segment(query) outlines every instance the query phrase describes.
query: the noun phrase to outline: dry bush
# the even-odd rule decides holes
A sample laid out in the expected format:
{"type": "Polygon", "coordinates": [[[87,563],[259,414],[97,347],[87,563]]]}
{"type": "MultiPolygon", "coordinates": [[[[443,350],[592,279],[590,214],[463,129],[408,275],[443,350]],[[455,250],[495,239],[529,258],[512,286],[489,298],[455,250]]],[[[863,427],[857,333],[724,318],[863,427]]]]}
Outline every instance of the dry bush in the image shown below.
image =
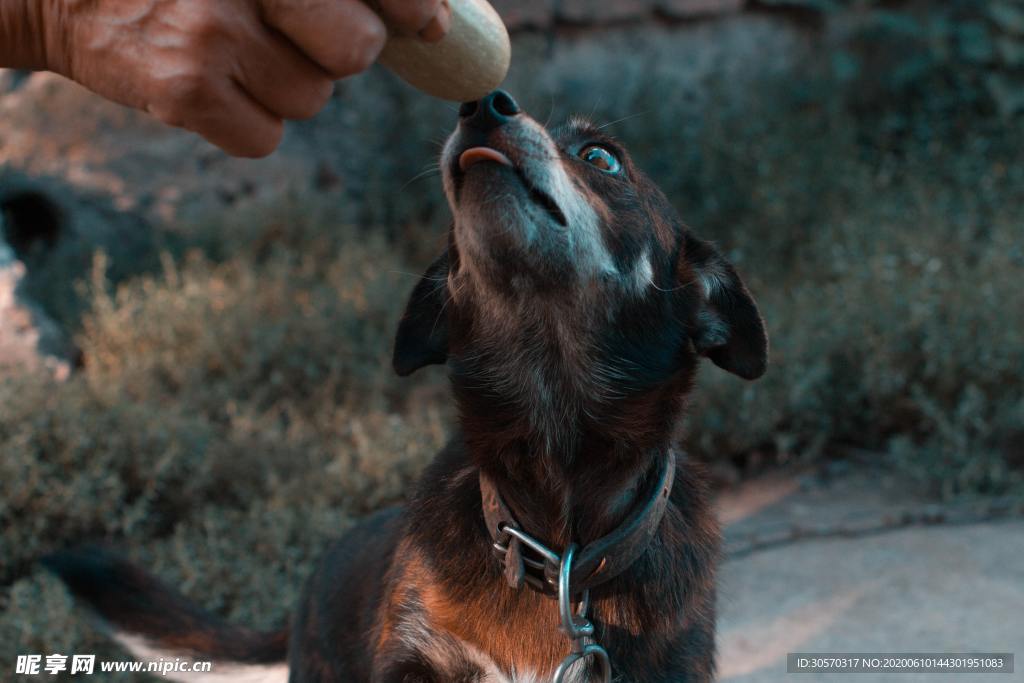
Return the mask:
{"type": "MultiPolygon", "coordinates": [[[[240,225],[228,238],[247,241],[231,258],[217,264],[196,251],[175,264],[166,256],[164,271],[108,290],[103,257],[97,258],[89,296],[93,304],[79,339],[86,363],[84,372],[60,387],[34,377],[11,380],[0,389],[0,570],[0,659],[13,663],[15,654],[29,652],[112,652],[71,612],[59,586],[32,570],[31,562],[43,552],[87,539],[111,542],[217,611],[261,625],[281,620],[327,540],[342,533],[353,517],[403,498],[413,477],[444,440],[444,417],[430,397],[440,375],[418,382],[392,379],[389,364],[392,331],[413,280],[380,239],[316,221],[309,211],[289,228],[292,249],[271,243],[265,254],[240,225]],[[71,618],[82,626],[66,628],[71,618]]],[[[262,230],[281,227],[263,213],[262,230]]]]}
{"type": "MultiPolygon", "coordinates": [[[[32,379],[10,380],[0,394],[0,662],[26,652],[113,652],[71,609],[63,590],[30,565],[40,553],[80,540],[108,540],[221,614],[262,625],[280,621],[323,544],[365,511],[401,499],[413,477],[443,440],[448,414],[442,372],[433,369],[412,382],[391,377],[389,357],[394,326],[416,274],[442,244],[447,211],[434,176],[407,183],[432,157],[454,114],[376,76],[347,84],[339,100],[340,124],[296,129],[300,135],[346,135],[360,144],[337,163],[349,180],[340,190],[208,217],[204,222],[174,227],[173,250],[147,254],[158,266],[142,277],[117,275],[117,264],[99,257],[79,291],[88,308],[79,337],[86,369],[63,386],[32,379]]],[[[1021,291],[1024,140],[1017,129],[983,117],[950,137],[911,136],[896,145],[850,107],[843,83],[821,73],[780,80],[777,73],[729,73],[728,88],[711,87],[672,68],[687,51],[669,36],[629,61],[620,56],[631,44],[600,50],[581,45],[559,52],[543,67],[542,49],[523,52],[511,86],[543,120],[550,101],[554,120],[577,110],[611,126],[701,235],[717,241],[736,263],[762,305],[773,340],[772,364],[765,378],[749,385],[709,367],[702,373],[689,418],[687,446],[706,460],[755,453],[811,459],[848,447],[872,450],[941,495],[1019,490],[1024,432],[1024,296],[1021,291]]],[[[932,130],[926,113],[915,119],[915,130],[932,130]]]]}

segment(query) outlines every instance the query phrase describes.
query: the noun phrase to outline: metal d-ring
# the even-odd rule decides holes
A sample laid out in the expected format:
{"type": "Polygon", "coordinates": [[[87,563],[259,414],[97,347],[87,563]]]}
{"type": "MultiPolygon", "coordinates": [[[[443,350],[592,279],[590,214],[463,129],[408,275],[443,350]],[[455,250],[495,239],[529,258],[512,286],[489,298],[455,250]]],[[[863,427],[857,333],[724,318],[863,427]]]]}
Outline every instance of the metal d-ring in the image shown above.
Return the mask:
{"type": "Polygon", "coordinates": [[[556,670],[553,679],[553,683],[565,683],[567,674],[573,665],[580,660],[592,657],[597,661],[598,668],[596,681],[600,683],[611,683],[611,667],[608,652],[598,644],[585,645],[579,652],[574,651],[562,661],[556,670]]]}
{"type": "Polygon", "coordinates": [[[609,683],[611,679],[610,659],[606,650],[596,643],[585,644],[584,640],[594,636],[594,626],[586,617],[589,606],[589,590],[583,590],[575,614],[572,608],[572,596],[570,582],[573,561],[577,546],[572,543],[562,554],[559,570],[558,595],[561,628],[568,638],[573,641],[572,651],[560,664],[554,674],[553,683],[563,683],[571,667],[580,660],[590,657],[594,658],[598,665],[598,676],[596,680],[600,683],[609,683]]]}
{"type": "Polygon", "coordinates": [[[575,640],[592,636],[594,631],[593,626],[586,618],[586,614],[589,607],[589,590],[583,591],[576,614],[573,614],[570,582],[573,558],[578,547],[574,544],[570,544],[565,550],[561,558],[559,570],[558,595],[559,609],[562,630],[570,640],[575,640]]]}

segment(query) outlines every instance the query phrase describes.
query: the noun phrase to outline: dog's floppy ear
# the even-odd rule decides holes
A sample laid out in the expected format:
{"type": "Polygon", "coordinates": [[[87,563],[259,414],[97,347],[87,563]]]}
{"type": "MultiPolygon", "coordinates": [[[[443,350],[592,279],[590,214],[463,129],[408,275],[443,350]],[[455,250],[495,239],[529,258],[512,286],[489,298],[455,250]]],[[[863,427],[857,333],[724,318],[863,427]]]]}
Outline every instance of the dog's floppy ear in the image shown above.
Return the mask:
{"type": "Polygon", "coordinates": [[[768,340],[763,320],[755,302],[734,268],[711,244],[687,235],[684,256],[695,276],[700,289],[702,304],[697,313],[696,329],[692,333],[692,341],[697,352],[708,357],[718,366],[745,379],[751,380],[759,377],[766,371],[768,355],[768,340]]]}
{"type": "Polygon", "coordinates": [[[427,365],[445,363],[448,355],[448,324],[445,308],[448,296],[448,283],[449,261],[447,251],[430,265],[414,289],[398,327],[394,347],[393,366],[397,374],[404,377],[427,365]]]}

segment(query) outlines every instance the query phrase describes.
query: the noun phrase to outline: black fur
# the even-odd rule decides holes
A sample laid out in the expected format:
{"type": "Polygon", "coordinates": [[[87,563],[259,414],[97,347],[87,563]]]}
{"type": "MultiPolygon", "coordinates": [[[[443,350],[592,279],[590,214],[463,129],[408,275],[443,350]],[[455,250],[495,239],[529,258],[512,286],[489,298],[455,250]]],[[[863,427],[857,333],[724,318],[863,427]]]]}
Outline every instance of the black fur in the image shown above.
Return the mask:
{"type": "Polygon", "coordinates": [[[43,566],[61,578],[76,598],[88,604],[102,620],[105,626],[117,631],[141,636],[158,648],[194,655],[201,660],[207,658],[249,664],[264,664],[284,661],[287,649],[287,631],[283,629],[266,634],[232,625],[197,607],[176,591],[103,548],[92,546],[59,552],[41,559],[43,566]]]}
{"type": "Polygon", "coordinates": [[[393,368],[399,376],[406,376],[428,364],[442,364],[447,360],[448,332],[444,311],[446,301],[448,265],[448,258],[446,252],[434,262],[420,280],[411,296],[412,305],[408,306],[405,314],[400,322],[393,355],[393,368]]]}
{"type": "MultiPolygon", "coordinates": [[[[489,474],[522,527],[554,549],[592,541],[618,525],[638,503],[668,449],[677,449],[677,426],[701,356],[746,379],[761,376],[767,364],[767,336],[755,303],[733,267],[711,245],[690,234],[661,193],[614,140],[586,124],[570,124],[547,136],[522,115],[493,131],[459,129],[448,146],[457,148],[446,163],[446,185],[456,218],[447,249],[416,285],[397,332],[393,364],[400,376],[430,364],[447,364],[460,422],[450,442],[425,471],[407,508],[373,514],[329,550],[307,585],[292,622],[288,655],[291,683],[483,683],[489,670],[550,675],[569,647],[557,629],[554,602],[527,589],[513,590],[504,582],[481,511],[479,471],[489,474]],[[572,213],[550,207],[557,192],[537,178],[546,163],[558,163],[599,219],[600,240],[612,265],[594,273],[575,272],[578,264],[550,245],[564,244],[572,213]],[[514,168],[497,163],[469,174],[458,163],[459,145],[491,145],[508,155],[514,168]],[[622,173],[607,174],[580,159],[580,149],[598,143],[622,159],[622,173]],[[525,241],[511,215],[546,215],[549,224],[531,226],[550,243],[525,241]]],[[[702,469],[677,450],[677,471],[668,509],[647,550],[625,572],[592,590],[590,616],[619,683],[703,683],[714,678],[715,570],[720,540],[702,469]]],[[[108,555],[85,552],[53,558],[47,564],[109,621],[167,645],[189,647],[217,659],[270,662],[283,657],[283,637],[233,629],[186,603],[168,588],[108,555]],[[254,660],[256,645],[267,648],[254,660]]]]}

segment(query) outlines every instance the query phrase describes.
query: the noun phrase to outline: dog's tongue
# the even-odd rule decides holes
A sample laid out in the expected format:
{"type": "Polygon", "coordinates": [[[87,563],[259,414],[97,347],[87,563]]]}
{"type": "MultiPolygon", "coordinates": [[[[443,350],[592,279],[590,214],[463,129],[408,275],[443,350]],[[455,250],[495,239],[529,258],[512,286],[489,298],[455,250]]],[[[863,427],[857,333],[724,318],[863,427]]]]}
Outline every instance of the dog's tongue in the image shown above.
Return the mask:
{"type": "Polygon", "coordinates": [[[459,166],[462,171],[466,171],[472,165],[485,161],[493,161],[510,167],[514,166],[511,161],[504,153],[489,147],[474,147],[466,150],[459,156],[459,166]]]}

